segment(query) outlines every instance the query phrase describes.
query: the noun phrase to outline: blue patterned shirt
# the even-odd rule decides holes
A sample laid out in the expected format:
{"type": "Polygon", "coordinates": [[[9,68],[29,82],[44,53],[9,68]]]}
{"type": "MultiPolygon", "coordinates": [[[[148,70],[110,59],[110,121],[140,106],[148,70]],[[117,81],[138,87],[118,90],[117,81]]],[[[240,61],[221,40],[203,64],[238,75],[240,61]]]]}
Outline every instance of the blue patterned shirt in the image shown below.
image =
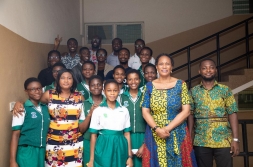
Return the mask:
{"type": "Polygon", "coordinates": [[[70,54],[70,52],[68,55],[61,58],[62,63],[66,66],[67,69],[71,69],[77,65],[80,61],[80,57],[77,53],[73,58],[70,54]]]}

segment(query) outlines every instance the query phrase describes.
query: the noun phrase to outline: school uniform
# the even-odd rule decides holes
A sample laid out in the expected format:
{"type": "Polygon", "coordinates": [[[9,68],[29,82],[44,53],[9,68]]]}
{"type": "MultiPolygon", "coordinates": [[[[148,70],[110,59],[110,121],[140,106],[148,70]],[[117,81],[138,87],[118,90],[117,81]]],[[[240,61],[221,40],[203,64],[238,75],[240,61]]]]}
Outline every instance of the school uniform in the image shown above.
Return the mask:
{"type": "MultiPolygon", "coordinates": [[[[91,134],[88,129],[83,135],[84,140],[83,145],[83,155],[84,153],[83,160],[84,166],[89,162],[90,158],[90,138],[91,134]]],[[[84,106],[84,114],[86,118],[89,113],[90,109],[94,103],[94,102],[91,96],[86,100],[85,100],[83,104],[84,106]]],[[[105,99],[103,95],[103,97],[103,102],[105,99]]]]}
{"type": "Polygon", "coordinates": [[[13,131],[20,130],[20,134],[16,156],[16,161],[19,166],[20,167],[36,166],[37,167],[44,167],[45,163],[45,153],[46,139],[50,121],[50,119],[47,106],[41,103],[36,107],[30,100],[27,100],[24,104],[24,108],[25,110],[22,116],[17,117],[13,116],[12,123],[12,129],[13,131]]]}
{"type": "Polygon", "coordinates": [[[43,86],[42,92],[43,90],[43,93],[47,91],[47,90],[54,89],[55,89],[55,85],[54,87],[55,82],[52,82],[51,84],[44,87],[43,86]]]}
{"type": "MultiPolygon", "coordinates": [[[[144,141],[145,133],[146,122],[142,116],[141,104],[142,102],[142,95],[143,93],[139,90],[136,98],[133,98],[129,92],[128,90],[121,94],[120,99],[121,104],[128,109],[130,116],[131,130],[132,128],[131,135],[131,141],[132,149],[139,149],[142,145],[144,141]]],[[[142,165],[142,159],[136,156],[133,157],[133,162],[135,167],[141,167],[142,165]]]]}
{"type": "Polygon", "coordinates": [[[83,95],[85,99],[88,99],[90,96],[89,85],[87,85],[85,81],[83,81],[77,85],[77,90],[83,95]]]}
{"type": "Polygon", "coordinates": [[[89,131],[94,134],[99,134],[95,145],[94,156],[94,167],[126,167],[126,162],[128,158],[128,142],[124,135],[124,132],[131,132],[130,121],[130,117],[127,108],[123,107],[116,101],[116,105],[114,109],[109,108],[105,99],[100,105],[100,106],[93,111],[90,127],[89,131]]]}
{"type": "Polygon", "coordinates": [[[140,73],[141,74],[140,77],[141,82],[140,83],[139,88],[143,87],[146,83],[145,76],[144,78],[144,73],[142,69],[142,65],[141,65],[138,70],[140,73]]]}

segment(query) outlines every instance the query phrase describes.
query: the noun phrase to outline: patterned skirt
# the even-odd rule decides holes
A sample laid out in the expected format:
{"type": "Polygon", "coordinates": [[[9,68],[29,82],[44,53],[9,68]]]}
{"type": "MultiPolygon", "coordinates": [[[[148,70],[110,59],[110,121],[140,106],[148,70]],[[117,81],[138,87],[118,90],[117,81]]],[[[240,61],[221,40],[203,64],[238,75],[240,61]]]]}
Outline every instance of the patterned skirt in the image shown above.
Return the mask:
{"type": "Polygon", "coordinates": [[[64,143],[56,141],[51,140],[47,143],[46,148],[46,158],[45,167],[82,167],[83,153],[83,139],[81,136],[79,141],[79,138],[78,141],[74,143],[64,143]]]}
{"type": "Polygon", "coordinates": [[[185,123],[183,123],[170,132],[170,136],[166,139],[162,139],[155,134],[152,130],[150,126],[147,125],[146,131],[145,134],[145,142],[142,160],[142,163],[143,167],[197,167],[196,159],[190,137],[188,129],[185,123]]]}

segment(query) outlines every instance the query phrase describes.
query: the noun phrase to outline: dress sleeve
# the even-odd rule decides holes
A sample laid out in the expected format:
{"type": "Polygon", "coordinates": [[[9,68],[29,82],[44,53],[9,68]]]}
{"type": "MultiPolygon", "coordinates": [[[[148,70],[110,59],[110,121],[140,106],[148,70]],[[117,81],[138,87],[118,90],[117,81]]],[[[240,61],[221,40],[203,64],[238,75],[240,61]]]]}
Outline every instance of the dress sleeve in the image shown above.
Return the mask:
{"type": "Polygon", "coordinates": [[[130,121],[130,117],[129,112],[127,108],[125,108],[126,110],[125,123],[124,128],[124,132],[130,132],[131,130],[130,121]]]}
{"type": "Polygon", "coordinates": [[[236,102],[234,97],[232,91],[228,88],[225,99],[226,112],[229,114],[234,114],[232,113],[238,112],[238,110],[236,102]]]}
{"type": "Polygon", "coordinates": [[[91,118],[89,132],[93,133],[98,134],[98,132],[101,128],[100,127],[100,123],[99,116],[100,110],[101,108],[100,107],[96,108],[93,112],[93,113],[91,118]]]}
{"type": "Polygon", "coordinates": [[[141,107],[148,108],[150,108],[150,92],[147,85],[149,84],[147,84],[144,86],[142,98],[141,107]]]}
{"type": "Polygon", "coordinates": [[[190,104],[190,99],[187,86],[185,82],[182,83],[181,99],[182,105],[190,104]]]}

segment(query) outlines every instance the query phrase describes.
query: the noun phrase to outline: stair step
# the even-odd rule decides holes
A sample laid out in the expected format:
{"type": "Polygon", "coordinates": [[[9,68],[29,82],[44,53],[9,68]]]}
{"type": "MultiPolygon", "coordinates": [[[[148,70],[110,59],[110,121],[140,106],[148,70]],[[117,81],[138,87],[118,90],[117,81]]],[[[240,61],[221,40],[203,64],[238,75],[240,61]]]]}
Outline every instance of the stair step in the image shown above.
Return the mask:
{"type": "MultiPolygon", "coordinates": [[[[246,83],[253,80],[253,75],[230,75],[229,78],[229,84],[231,89],[233,89],[246,83]]],[[[247,73],[249,72],[248,70],[247,73]]]]}

